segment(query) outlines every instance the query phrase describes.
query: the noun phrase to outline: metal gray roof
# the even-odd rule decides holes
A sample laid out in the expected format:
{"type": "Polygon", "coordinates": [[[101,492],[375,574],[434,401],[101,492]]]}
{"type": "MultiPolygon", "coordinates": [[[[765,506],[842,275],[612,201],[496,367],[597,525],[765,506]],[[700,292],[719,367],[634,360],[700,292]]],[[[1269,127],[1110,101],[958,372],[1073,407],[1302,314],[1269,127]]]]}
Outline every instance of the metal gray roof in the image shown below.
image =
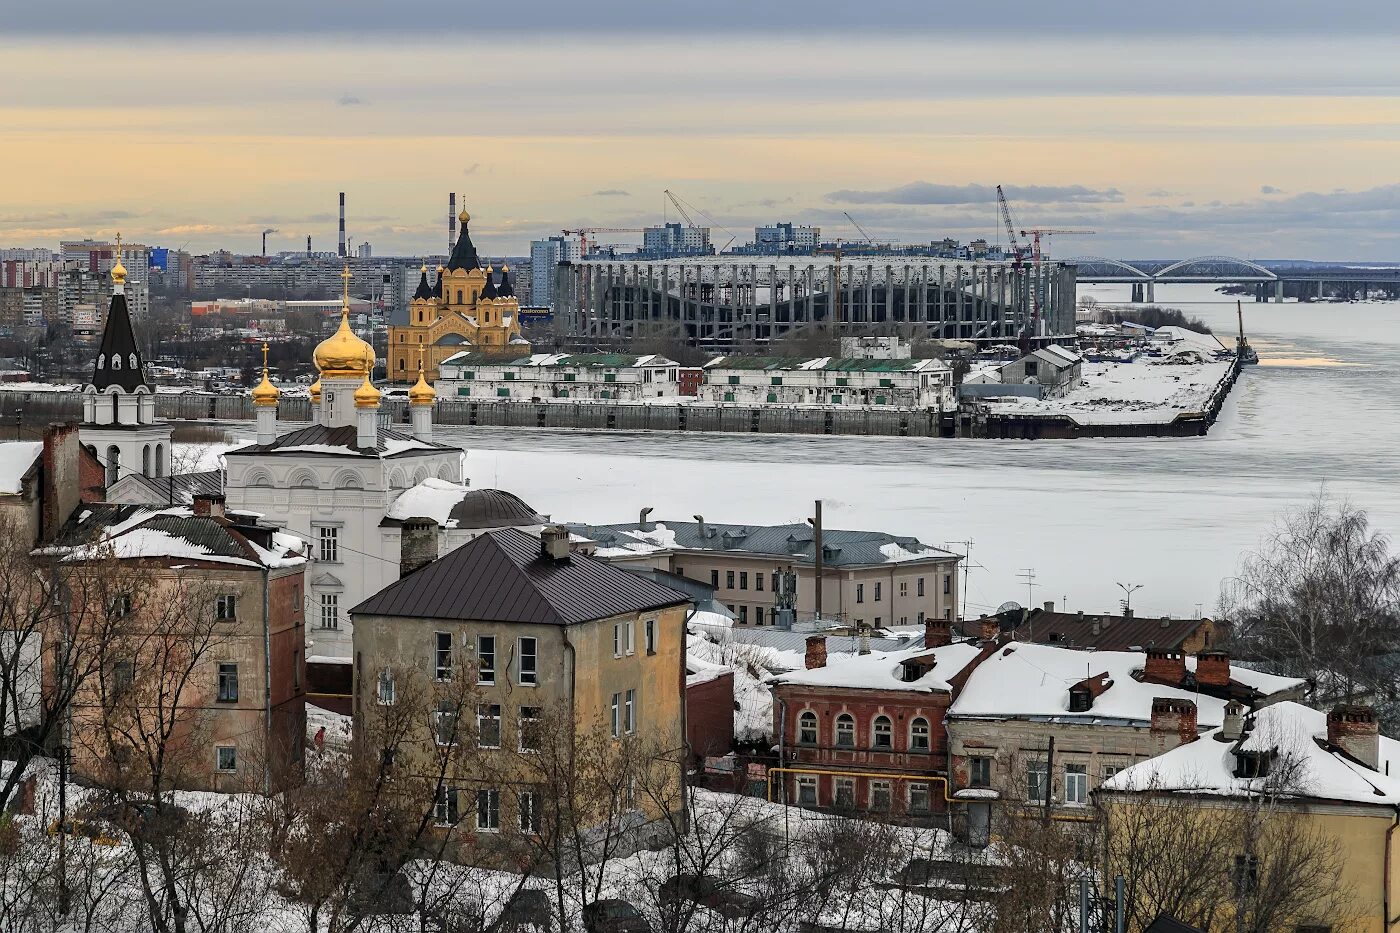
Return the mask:
{"type": "MultiPolygon", "coordinates": [[[[813,564],[815,560],[813,530],[806,522],[772,526],[704,523],[692,522],[653,521],[645,524],[633,523],[595,526],[579,524],[569,525],[570,530],[597,542],[602,547],[657,543],[657,528],[662,526],[674,535],[675,549],[721,551],[783,557],[797,564],[813,564]]],[[[824,563],[831,567],[891,564],[891,558],[880,548],[894,545],[932,560],[959,560],[959,555],[921,543],[916,538],[879,532],[827,529],[823,531],[824,563]]]]}
{"type": "Polygon", "coordinates": [[[566,625],[688,603],[689,596],[610,564],[576,553],[558,561],[543,554],[540,539],[513,528],[488,532],[400,580],[353,608],[351,614],[465,621],[566,625]]]}
{"type": "MultiPolygon", "coordinates": [[[[796,631],[770,627],[763,628],[736,626],[731,631],[732,641],[763,646],[777,650],[801,653],[805,651],[807,638],[815,634],[825,635],[828,654],[856,654],[862,649],[860,636],[832,635],[818,631],[796,631]]],[[[891,652],[923,644],[924,636],[920,634],[902,638],[870,636],[867,640],[867,646],[871,652],[891,652]]]]}
{"type": "MultiPolygon", "coordinates": [[[[507,491],[490,488],[468,489],[459,501],[453,505],[447,516],[448,526],[457,529],[499,528],[544,525],[548,520],[537,513],[519,497],[507,491]]],[[[405,515],[400,511],[400,517],[386,516],[380,523],[381,527],[401,525],[403,521],[419,516],[405,515]]]]}
{"type": "Polygon", "coordinates": [[[227,452],[225,456],[254,455],[274,455],[287,452],[304,455],[308,452],[288,449],[315,445],[341,448],[347,453],[370,457],[386,454],[388,447],[387,442],[396,441],[414,444],[413,448],[402,450],[388,456],[401,456],[412,455],[424,449],[455,450],[453,445],[431,442],[418,442],[411,434],[383,427],[378,428],[376,446],[372,448],[357,447],[358,433],[356,426],[348,425],[331,428],[317,424],[281,435],[268,444],[251,444],[227,452]]]}
{"type": "Polygon", "coordinates": [[[144,503],[155,505],[177,504],[190,505],[194,496],[205,494],[214,495],[223,493],[222,471],[214,470],[170,475],[158,478],[133,473],[123,476],[109,491],[110,496],[120,495],[144,503]]]}

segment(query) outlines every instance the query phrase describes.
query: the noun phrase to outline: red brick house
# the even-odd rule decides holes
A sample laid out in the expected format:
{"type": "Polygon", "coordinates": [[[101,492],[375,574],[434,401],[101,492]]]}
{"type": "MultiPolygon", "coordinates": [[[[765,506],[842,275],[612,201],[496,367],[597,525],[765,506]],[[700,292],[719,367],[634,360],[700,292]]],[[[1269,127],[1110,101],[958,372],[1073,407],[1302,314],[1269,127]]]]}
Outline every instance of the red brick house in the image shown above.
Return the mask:
{"type": "Polygon", "coordinates": [[[690,751],[691,767],[698,767],[705,757],[726,755],[733,749],[735,737],[734,720],[734,675],[732,671],[705,670],[687,675],[685,699],[687,743],[690,751]]]}
{"type": "Polygon", "coordinates": [[[895,813],[916,819],[943,810],[948,786],[948,761],[944,717],[967,675],[987,653],[979,642],[951,643],[947,620],[929,620],[924,645],[895,652],[864,654],[827,666],[825,638],[816,634],[807,640],[806,669],[773,678],[775,733],[779,738],[779,764],[772,778],[772,792],[802,806],[895,813]]]}

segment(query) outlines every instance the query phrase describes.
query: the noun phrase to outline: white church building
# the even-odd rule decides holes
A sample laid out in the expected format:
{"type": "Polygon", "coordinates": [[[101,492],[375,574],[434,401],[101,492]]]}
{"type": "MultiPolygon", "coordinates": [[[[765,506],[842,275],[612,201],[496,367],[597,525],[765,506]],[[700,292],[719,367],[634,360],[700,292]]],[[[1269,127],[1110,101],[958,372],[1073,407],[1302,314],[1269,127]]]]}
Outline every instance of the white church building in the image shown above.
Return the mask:
{"type": "Polygon", "coordinates": [[[264,369],[262,382],[253,390],[257,435],[254,443],[225,453],[224,491],[228,510],[259,513],[265,522],[285,529],[312,543],[312,562],[306,573],[308,660],[351,658],[350,609],[424,563],[491,529],[509,527],[536,529],[546,521],[515,496],[495,489],[468,490],[463,478],[463,450],[434,440],[432,414],[437,395],[421,374],[410,391],[411,431],[393,429],[380,411],[381,393],[369,379],[376,360],[372,347],[352,331],[348,320],[348,270],[339,330],[316,347],[313,358],[321,377],[311,388],[313,424],[278,434],[277,411],[280,394],[264,369]]]}

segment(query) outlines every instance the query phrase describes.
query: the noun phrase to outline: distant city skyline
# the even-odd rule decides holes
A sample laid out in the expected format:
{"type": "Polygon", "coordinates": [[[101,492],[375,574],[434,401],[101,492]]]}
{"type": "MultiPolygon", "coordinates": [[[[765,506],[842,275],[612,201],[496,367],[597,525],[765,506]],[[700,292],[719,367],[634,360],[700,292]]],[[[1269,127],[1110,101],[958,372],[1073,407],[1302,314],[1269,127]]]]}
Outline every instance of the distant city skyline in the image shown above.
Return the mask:
{"type": "Polygon", "coordinates": [[[663,188],[676,190],[716,220],[715,242],[748,242],[755,226],[783,221],[820,226],[824,237],[858,238],[844,211],[877,237],[917,243],[947,237],[1003,241],[993,187],[1005,185],[1019,225],[1088,228],[1099,234],[1055,243],[1057,256],[1166,257],[1220,252],[1266,258],[1393,260],[1400,250],[1400,76],[1392,60],[1400,17],[1389,4],[1342,2],[1315,13],[1248,3],[1219,9],[1192,1],[1153,14],[1085,2],[1054,10],[1014,3],[993,25],[963,11],[934,15],[880,3],[863,6],[863,23],[841,5],[807,4],[783,17],[720,3],[700,19],[630,3],[609,5],[587,24],[574,7],[550,3],[448,26],[457,7],[432,0],[389,12],[358,2],[328,6],[322,20],[259,0],[220,13],[156,1],[138,15],[82,0],[63,14],[28,9],[10,17],[0,48],[0,246],[56,246],[60,239],[123,233],[134,241],[197,251],[259,252],[261,230],[272,227],[268,250],[336,249],[336,192],[347,191],[349,236],[380,255],[442,252],[449,190],[461,191],[484,252],[527,255],[530,241],[575,226],[639,227],[663,220],[663,188]]]}

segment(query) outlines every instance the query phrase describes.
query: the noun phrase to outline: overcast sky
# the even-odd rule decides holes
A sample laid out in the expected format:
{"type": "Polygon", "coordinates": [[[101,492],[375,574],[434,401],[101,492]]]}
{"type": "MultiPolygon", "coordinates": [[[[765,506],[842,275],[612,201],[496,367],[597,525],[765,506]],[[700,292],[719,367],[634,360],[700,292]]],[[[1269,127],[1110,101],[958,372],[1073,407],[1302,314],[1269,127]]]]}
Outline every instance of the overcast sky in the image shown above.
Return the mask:
{"type": "Polygon", "coordinates": [[[1057,254],[1150,258],[1221,252],[1250,257],[1400,260],[1400,2],[1064,3],[933,4],[926,2],[668,2],[482,4],[428,0],[209,4],[152,0],[137,4],[52,1],[5,14],[0,49],[0,245],[52,245],[64,237],[115,233],[158,246],[254,251],[266,226],[271,248],[334,247],[336,192],[347,191],[350,235],[390,254],[443,249],[447,191],[463,193],[483,251],[520,254],[530,238],[578,225],[630,227],[661,221],[668,186],[713,217],[717,242],[750,240],[754,223],[788,220],[822,225],[825,236],[855,237],[844,211],[873,233],[910,242],[998,235],[994,185],[1005,185],[1019,224],[1094,229],[1097,235],[1057,241],[1057,254]]]}

